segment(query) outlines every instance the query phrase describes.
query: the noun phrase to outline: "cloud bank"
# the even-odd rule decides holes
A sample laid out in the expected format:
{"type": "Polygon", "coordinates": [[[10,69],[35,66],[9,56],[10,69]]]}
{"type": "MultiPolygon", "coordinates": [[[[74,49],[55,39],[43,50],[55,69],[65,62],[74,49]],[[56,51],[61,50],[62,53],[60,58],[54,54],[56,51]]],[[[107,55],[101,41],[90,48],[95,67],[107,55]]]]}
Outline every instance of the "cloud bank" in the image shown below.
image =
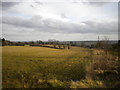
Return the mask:
{"type": "Polygon", "coordinates": [[[97,36],[108,36],[112,39],[117,39],[118,35],[118,20],[117,3],[105,2],[92,2],[88,2],[78,3],[80,2],[72,3],[74,2],[62,3],[51,2],[49,3],[43,2],[39,2],[35,0],[32,2],[2,2],[2,16],[1,14],[2,21],[0,24],[2,24],[2,36],[8,39],[15,40],[33,40],[37,39],[46,40],[53,38],[61,40],[96,40],[97,36]]]}

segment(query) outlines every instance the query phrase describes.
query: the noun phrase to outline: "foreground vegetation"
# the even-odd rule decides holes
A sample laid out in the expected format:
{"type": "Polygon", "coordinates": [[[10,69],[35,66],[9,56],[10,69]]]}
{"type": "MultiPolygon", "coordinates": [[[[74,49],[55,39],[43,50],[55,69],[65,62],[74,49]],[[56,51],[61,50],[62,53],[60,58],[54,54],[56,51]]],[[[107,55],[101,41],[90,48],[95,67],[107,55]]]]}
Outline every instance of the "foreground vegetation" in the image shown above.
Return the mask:
{"type": "Polygon", "coordinates": [[[113,87],[111,88],[118,87],[120,84],[120,79],[118,69],[118,56],[114,56],[110,53],[105,54],[105,52],[101,50],[94,49],[90,49],[78,47],[71,47],[71,49],[58,49],[42,47],[18,46],[4,46],[3,49],[3,55],[2,53],[3,59],[3,84],[3,88],[49,88],[98,88],[113,87]]]}

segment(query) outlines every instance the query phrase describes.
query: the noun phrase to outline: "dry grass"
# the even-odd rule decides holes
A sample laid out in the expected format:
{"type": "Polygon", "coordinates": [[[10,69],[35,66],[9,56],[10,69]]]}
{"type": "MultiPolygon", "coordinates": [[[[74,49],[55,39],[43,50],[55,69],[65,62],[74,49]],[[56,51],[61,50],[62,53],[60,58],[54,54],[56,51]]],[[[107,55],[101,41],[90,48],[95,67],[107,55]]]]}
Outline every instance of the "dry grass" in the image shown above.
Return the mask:
{"type": "MultiPolygon", "coordinates": [[[[113,68],[117,68],[116,65],[118,60],[116,56],[116,58],[112,57],[112,55],[106,56],[102,50],[90,49],[83,48],[77,47],[71,47],[71,49],[56,49],[43,47],[23,46],[4,46],[3,49],[2,53],[3,61],[2,59],[3,67],[3,87],[6,88],[31,88],[45,88],[52,87],[56,88],[57,87],[62,88],[69,87],[82,88],[87,87],[92,88],[99,87],[103,87],[105,86],[104,82],[99,80],[100,79],[95,80],[92,78],[99,77],[96,75],[106,72],[105,70],[112,70],[113,68]]],[[[103,76],[102,79],[106,79],[103,76]]],[[[113,79],[117,80],[114,78],[113,78],[113,79]]]]}
{"type": "Polygon", "coordinates": [[[25,85],[30,82],[28,78],[31,78],[32,81],[34,81],[34,77],[38,79],[36,80],[41,79],[43,80],[48,79],[55,79],[68,81],[71,80],[79,80],[85,77],[85,61],[88,60],[88,55],[87,49],[82,48],[78,47],[73,47],[69,50],[65,49],[66,50],[56,49],[43,47],[39,47],[21,46],[7,46],[3,47],[3,86],[4,87],[23,87],[23,82],[27,82],[26,83],[25,85]],[[22,82],[21,80],[24,78],[24,79],[22,82]]]}
{"type": "Polygon", "coordinates": [[[72,81],[71,84],[70,88],[105,88],[105,86],[103,82],[101,81],[97,81],[89,79],[85,79],[85,80],[78,81],[76,82],[72,81]]]}

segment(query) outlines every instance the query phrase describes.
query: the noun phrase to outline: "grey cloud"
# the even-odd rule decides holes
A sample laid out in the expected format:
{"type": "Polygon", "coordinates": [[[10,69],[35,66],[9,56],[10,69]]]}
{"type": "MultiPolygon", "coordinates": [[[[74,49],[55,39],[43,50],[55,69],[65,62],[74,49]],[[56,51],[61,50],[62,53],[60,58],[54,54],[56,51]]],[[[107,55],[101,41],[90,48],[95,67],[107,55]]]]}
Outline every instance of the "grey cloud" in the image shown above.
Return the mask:
{"type": "Polygon", "coordinates": [[[9,17],[3,16],[2,21],[2,23],[9,24],[21,27],[33,28],[38,27],[42,25],[41,17],[36,16],[30,19],[27,19],[19,17],[9,17]]]}
{"type": "MultiPolygon", "coordinates": [[[[118,26],[119,34],[117,35],[120,35],[120,2],[119,0],[118,7],[118,26]]],[[[120,38],[120,37],[119,36],[119,38],[120,38]]]]}
{"type": "Polygon", "coordinates": [[[117,21],[105,21],[101,22],[97,21],[99,22],[95,21],[88,21],[84,22],[84,23],[90,27],[86,29],[90,29],[88,30],[91,31],[93,33],[99,33],[106,34],[117,33],[117,24],[118,26],[117,21]]]}
{"type": "MultiPolygon", "coordinates": [[[[35,16],[35,17],[30,18],[32,19],[28,19],[17,17],[3,17],[2,22],[4,24],[8,25],[12,25],[16,28],[25,28],[26,30],[26,27],[29,33],[29,29],[32,29],[37,32],[43,32],[58,33],[96,33],[94,34],[98,33],[105,34],[117,33],[117,22],[115,21],[100,21],[102,22],[98,21],[86,21],[77,23],[69,22],[64,22],[60,20],[52,19],[48,18],[50,19],[43,19],[43,18],[39,16],[35,16]]],[[[9,29],[9,26],[8,27],[9,29]]]]}
{"type": "Polygon", "coordinates": [[[38,1],[34,0],[35,3],[39,5],[43,5],[43,2],[38,1]]]}
{"type": "Polygon", "coordinates": [[[96,6],[102,6],[111,2],[89,2],[89,4],[96,6]]]}
{"type": "Polygon", "coordinates": [[[67,18],[67,17],[63,12],[61,15],[62,18],[67,18]]]}
{"type": "Polygon", "coordinates": [[[43,5],[43,3],[39,2],[34,2],[37,3],[39,5],[43,5]]]}
{"type": "MultiPolygon", "coordinates": [[[[95,0],[87,0],[84,2],[81,3],[92,5],[95,6],[101,6],[111,3],[116,2],[113,0],[99,0],[101,1],[95,0]]],[[[76,1],[75,3],[77,3],[76,1]]]]}
{"type": "Polygon", "coordinates": [[[34,9],[36,8],[32,5],[29,6],[32,7],[34,9]]]}
{"type": "Polygon", "coordinates": [[[95,0],[86,0],[88,3],[89,4],[96,6],[102,6],[107,4],[116,2],[116,3],[120,0],[99,0],[101,1],[95,0]]]}
{"type": "Polygon", "coordinates": [[[3,10],[9,9],[9,8],[14,6],[20,3],[21,2],[0,2],[0,6],[1,5],[3,10]]]}
{"type": "MultiPolygon", "coordinates": [[[[111,3],[113,2],[101,2],[103,1],[95,2],[97,1],[92,2],[88,1],[89,2],[81,2],[84,4],[94,6],[103,6],[107,4],[111,3]]],[[[77,3],[76,1],[75,3],[77,3]]]]}

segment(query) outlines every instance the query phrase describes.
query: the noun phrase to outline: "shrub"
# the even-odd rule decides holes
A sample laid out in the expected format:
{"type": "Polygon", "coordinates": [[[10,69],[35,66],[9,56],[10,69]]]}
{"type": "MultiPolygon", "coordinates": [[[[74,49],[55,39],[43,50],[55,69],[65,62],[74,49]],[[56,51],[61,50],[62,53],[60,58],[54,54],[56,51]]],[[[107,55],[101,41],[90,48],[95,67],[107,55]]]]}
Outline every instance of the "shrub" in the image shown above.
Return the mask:
{"type": "Polygon", "coordinates": [[[119,68],[118,59],[117,55],[116,57],[111,54],[108,52],[107,54],[103,51],[103,52],[98,54],[94,54],[92,55],[93,59],[92,57],[92,61],[86,68],[86,72],[87,70],[86,75],[86,79],[100,80],[104,81],[104,82],[107,87],[111,87],[115,86],[115,83],[113,83],[110,85],[109,83],[114,80],[115,81],[119,81],[120,79],[118,68],[119,68]]]}

